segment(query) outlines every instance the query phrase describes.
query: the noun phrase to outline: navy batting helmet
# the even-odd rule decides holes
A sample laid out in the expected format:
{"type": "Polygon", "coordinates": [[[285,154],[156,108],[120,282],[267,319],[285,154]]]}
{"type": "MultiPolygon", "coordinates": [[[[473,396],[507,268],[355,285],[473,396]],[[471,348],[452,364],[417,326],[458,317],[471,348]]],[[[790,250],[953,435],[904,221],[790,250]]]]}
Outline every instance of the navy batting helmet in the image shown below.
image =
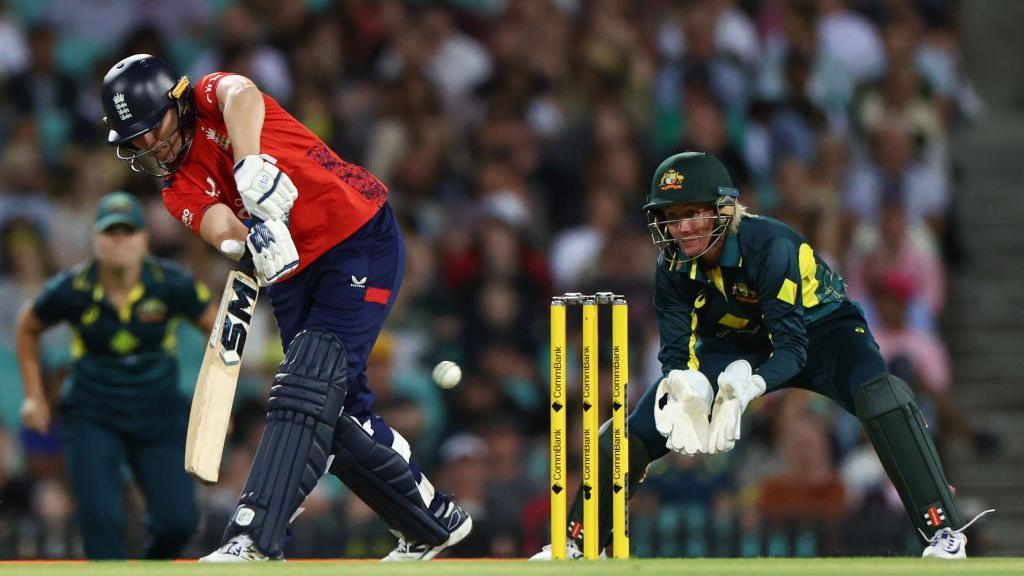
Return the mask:
{"type": "Polygon", "coordinates": [[[164,176],[174,171],[179,160],[184,157],[191,144],[194,131],[195,111],[193,94],[187,76],[176,77],[169,63],[160,58],[146,54],[136,54],[120,61],[109,70],[103,80],[101,95],[105,124],[109,129],[107,143],[118,148],[117,155],[134,170],[160,176],[164,176]],[[156,152],[162,147],[172,145],[168,137],[147,150],[138,150],[131,141],[159,127],[166,113],[173,105],[175,108],[180,138],[177,149],[169,159],[159,160],[156,152]]]}

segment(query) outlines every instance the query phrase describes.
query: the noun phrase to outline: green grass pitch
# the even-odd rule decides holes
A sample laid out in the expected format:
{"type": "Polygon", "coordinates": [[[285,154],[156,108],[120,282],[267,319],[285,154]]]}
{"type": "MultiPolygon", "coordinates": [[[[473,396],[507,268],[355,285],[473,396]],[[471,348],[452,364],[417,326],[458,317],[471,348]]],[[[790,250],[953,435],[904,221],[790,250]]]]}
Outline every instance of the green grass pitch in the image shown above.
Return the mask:
{"type": "Polygon", "coordinates": [[[863,575],[868,576],[913,575],[1024,575],[1024,558],[976,558],[954,562],[908,558],[762,559],[685,559],[536,563],[521,561],[437,561],[426,563],[382,564],[377,561],[290,562],[237,565],[200,565],[188,562],[134,562],[52,563],[48,562],[0,563],[0,575],[51,576],[255,576],[266,575],[343,576],[387,575],[404,576],[629,576],[637,575],[666,576],[717,576],[721,575],[782,576],[804,575],[827,576],[863,575]]]}

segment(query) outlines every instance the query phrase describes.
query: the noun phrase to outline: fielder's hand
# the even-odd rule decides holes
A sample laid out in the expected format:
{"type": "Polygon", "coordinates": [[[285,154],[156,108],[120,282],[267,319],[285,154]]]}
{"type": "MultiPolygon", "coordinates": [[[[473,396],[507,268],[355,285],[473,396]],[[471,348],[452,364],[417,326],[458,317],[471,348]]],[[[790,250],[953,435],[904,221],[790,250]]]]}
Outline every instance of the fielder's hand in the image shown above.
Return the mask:
{"type": "Polygon", "coordinates": [[[708,444],[708,453],[724,452],[732,449],[740,437],[741,427],[740,423],[741,417],[750,401],[762,395],[766,389],[766,383],[761,376],[752,374],[752,368],[747,360],[737,360],[728,365],[718,377],[719,389],[713,405],[708,444]]]}
{"type": "Polygon", "coordinates": [[[25,397],[20,410],[20,414],[22,421],[26,427],[35,431],[41,434],[46,434],[49,428],[51,416],[49,407],[45,399],[32,397],[25,397]]]}
{"type": "Polygon", "coordinates": [[[266,154],[244,156],[234,167],[234,175],[237,188],[246,209],[254,216],[262,220],[285,220],[298,195],[297,189],[288,176],[276,166],[276,159],[266,154]]]}
{"type": "Polygon", "coordinates": [[[702,373],[696,370],[671,370],[667,377],[661,380],[656,391],[654,413],[656,428],[666,439],[666,447],[672,450],[691,455],[706,451],[709,431],[708,416],[711,408],[712,390],[710,383],[702,373]]]}
{"type": "Polygon", "coordinates": [[[247,239],[247,245],[253,258],[253,264],[256,274],[257,280],[261,287],[266,287],[281,279],[297,266],[299,262],[297,251],[286,224],[279,220],[270,220],[263,222],[259,222],[250,229],[247,239]]]}

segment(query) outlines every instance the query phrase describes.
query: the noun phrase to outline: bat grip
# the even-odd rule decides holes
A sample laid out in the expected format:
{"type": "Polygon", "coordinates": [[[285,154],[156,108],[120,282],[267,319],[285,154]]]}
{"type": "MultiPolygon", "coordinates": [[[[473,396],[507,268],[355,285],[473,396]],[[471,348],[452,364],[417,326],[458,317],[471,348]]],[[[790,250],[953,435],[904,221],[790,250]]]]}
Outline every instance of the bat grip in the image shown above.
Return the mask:
{"type": "Polygon", "coordinates": [[[252,254],[247,247],[238,263],[238,269],[249,276],[255,277],[255,269],[252,254]]]}
{"type": "MultiPolygon", "coordinates": [[[[255,277],[255,269],[252,254],[247,244],[246,248],[241,258],[238,263],[238,269],[251,277],[255,277]]],[[[250,215],[249,228],[263,222],[263,220],[254,215],[250,215]]]]}

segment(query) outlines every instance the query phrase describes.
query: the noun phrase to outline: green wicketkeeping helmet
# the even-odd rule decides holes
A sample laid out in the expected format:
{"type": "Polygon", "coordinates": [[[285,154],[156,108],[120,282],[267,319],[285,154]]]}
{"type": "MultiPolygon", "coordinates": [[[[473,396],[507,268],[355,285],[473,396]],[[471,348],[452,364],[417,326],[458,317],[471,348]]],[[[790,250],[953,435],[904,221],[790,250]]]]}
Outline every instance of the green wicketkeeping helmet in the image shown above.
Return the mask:
{"type": "Polygon", "coordinates": [[[661,208],[674,204],[704,202],[713,203],[719,201],[721,196],[738,198],[738,192],[733,186],[732,180],[725,166],[711,154],[689,151],[673,155],[662,162],[655,171],[644,209],[649,210],[661,208]]]}
{"type": "MultiPolygon", "coordinates": [[[[648,227],[654,242],[670,260],[679,260],[679,248],[665,227],[668,222],[664,217],[662,210],[671,205],[689,203],[711,203],[716,208],[716,225],[709,237],[715,238],[703,253],[710,249],[724,235],[735,212],[731,209],[723,211],[722,207],[734,207],[739,195],[725,166],[715,157],[708,153],[688,151],[671,156],[663,161],[656,170],[644,206],[648,221],[648,227]]],[[[683,260],[694,260],[700,255],[683,260]]]]}

